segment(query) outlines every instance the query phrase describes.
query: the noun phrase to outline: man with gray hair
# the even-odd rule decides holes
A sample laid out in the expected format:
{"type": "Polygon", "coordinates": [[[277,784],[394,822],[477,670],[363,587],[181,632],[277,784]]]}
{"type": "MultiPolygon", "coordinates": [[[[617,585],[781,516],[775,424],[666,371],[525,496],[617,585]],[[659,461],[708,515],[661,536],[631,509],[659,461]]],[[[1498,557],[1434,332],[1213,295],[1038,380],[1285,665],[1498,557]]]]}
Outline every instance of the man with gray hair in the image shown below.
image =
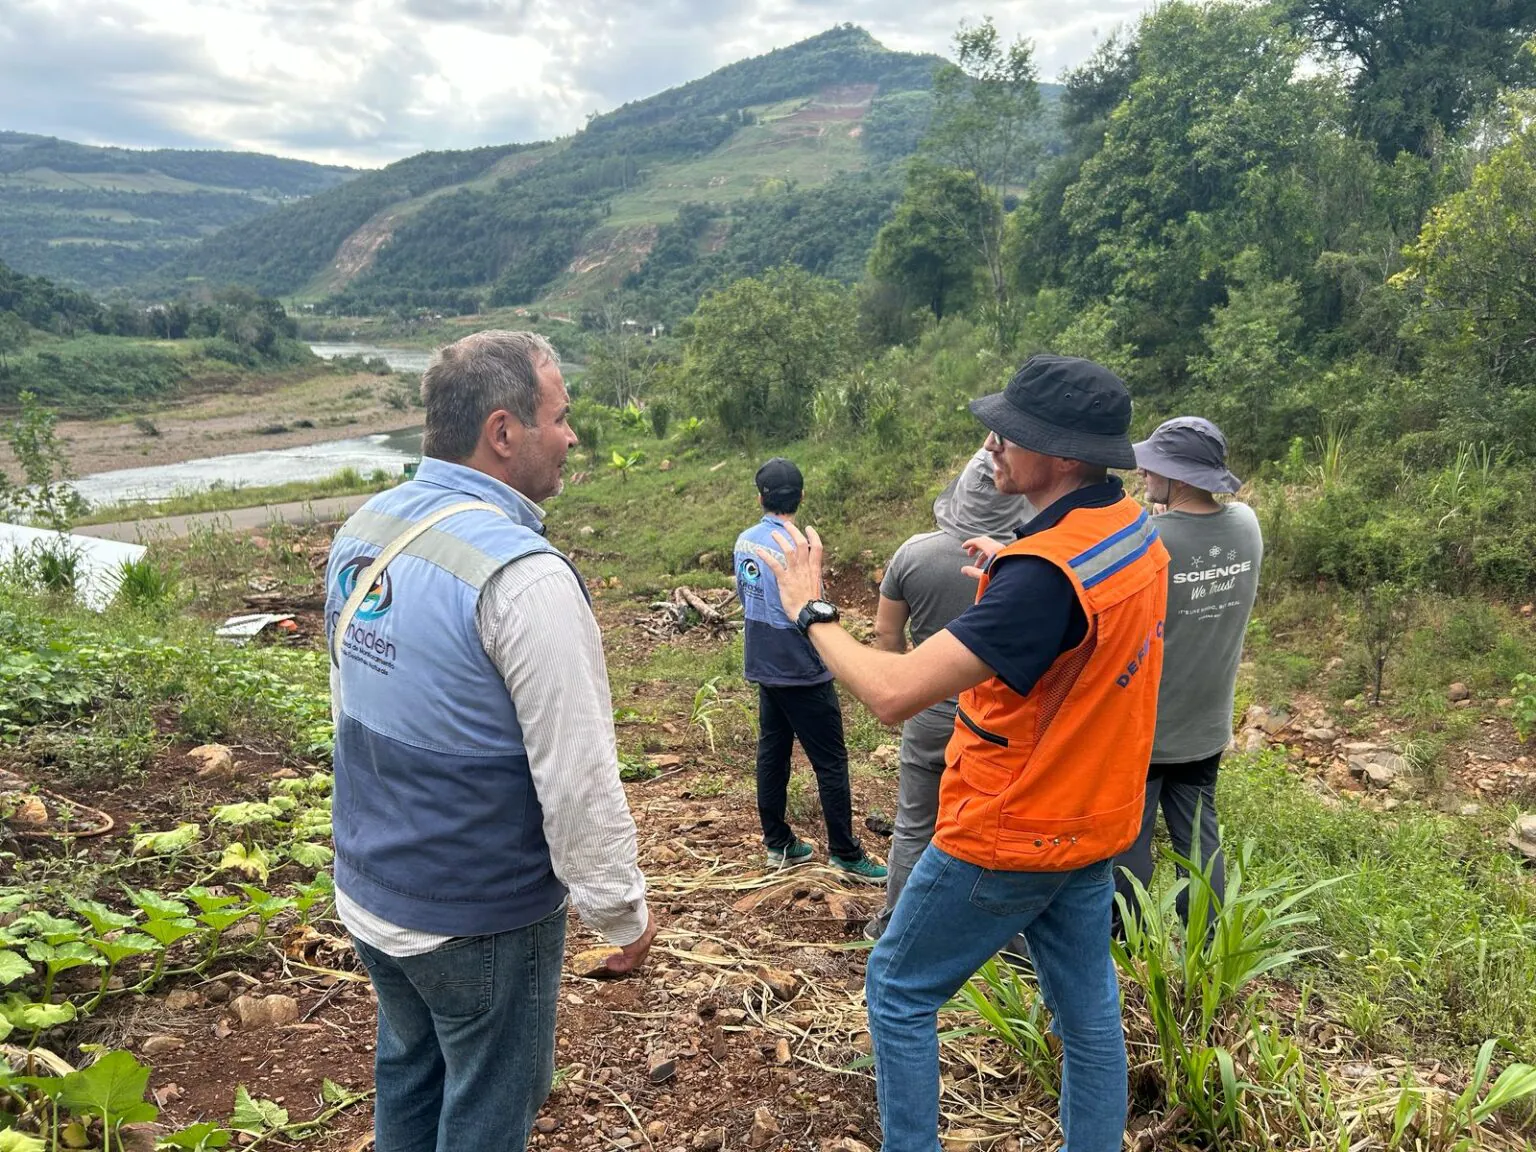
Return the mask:
{"type": "MultiPolygon", "coordinates": [[[[897,653],[906,652],[908,632],[914,649],[973,605],[977,594],[977,580],[962,570],[974,563],[963,543],[977,537],[1011,538],[1036,512],[1026,496],[999,493],[994,480],[992,454],[983,446],[933,502],[937,530],[913,535],[896,550],[882,577],[875,623],[875,647],[897,653]]],[[[954,729],[957,700],[952,696],[912,716],[903,724],[899,760],[899,789],[884,908],[864,929],[865,939],[878,940],[885,930],[910,873],[933,837],[946,749],[954,729]]]]}
{"type": "Polygon", "coordinates": [[[556,1005],[569,900],[585,923],[619,949],[606,962],[618,974],[643,962],[656,932],[638,866],[635,827],[620,783],[608,680],[598,629],[578,573],[546,539],[539,501],[559,493],[566,454],[577,440],[568,423],[569,402],[555,350],[538,334],[487,330],[441,349],[423,376],[424,458],[414,479],[371,498],[336,534],[327,571],[327,623],[335,736],[336,907],[377,994],[375,1138],[376,1152],[482,1152],[523,1147],[553,1080],[556,1005]]]}

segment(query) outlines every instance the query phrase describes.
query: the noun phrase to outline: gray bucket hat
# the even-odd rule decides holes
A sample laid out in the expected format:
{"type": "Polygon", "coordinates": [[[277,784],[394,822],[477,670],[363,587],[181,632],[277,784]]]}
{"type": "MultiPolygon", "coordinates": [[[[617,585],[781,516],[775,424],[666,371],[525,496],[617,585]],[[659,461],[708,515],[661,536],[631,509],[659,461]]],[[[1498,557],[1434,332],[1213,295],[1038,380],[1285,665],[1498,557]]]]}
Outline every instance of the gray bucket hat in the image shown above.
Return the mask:
{"type": "Polygon", "coordinates": [[[1227,442],[1219,428],[1209,420],[1197,417],[1178,417],[1164,422],[1156,428],[1149,438],[1133,445],[1137,466],[1147,472],[1180,481],[1207,492],[1231,494],[1240,490],[1241,482],[1226,466],[1227,442]]]}
{"type": "Polygon", "coordinates": [[[1036,510],[1025,496],[1000,493],[996,487],[991,453],[984,448],[978,450],[935,500],[933,507],[936,524],[945,533],[962,541],[977,536],[1005,537],[1034,517],[1036,510]]]}
{"type": "Polygon", "coordinates": [[[1128,436],[1133,404],[1125,384],[1112,372],[1091,360],[1041,354],[1030,357],[1012,378],[1004,391],[970,401],[969,409],[990,431],[1014,444],[1039,453],[1119,469],[1134,469],[1137,465],[1128,436]]]}

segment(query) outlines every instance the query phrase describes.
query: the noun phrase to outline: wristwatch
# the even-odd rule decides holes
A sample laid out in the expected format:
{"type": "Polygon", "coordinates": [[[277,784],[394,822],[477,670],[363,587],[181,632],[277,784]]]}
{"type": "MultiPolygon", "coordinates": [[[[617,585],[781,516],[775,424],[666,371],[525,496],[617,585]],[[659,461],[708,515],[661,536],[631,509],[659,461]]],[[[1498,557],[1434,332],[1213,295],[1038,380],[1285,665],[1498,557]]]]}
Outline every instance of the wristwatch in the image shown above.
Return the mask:
{"type": "Polygon", "coordinates": [[[839,610],[834,604],[820,599],[808,601],[801,609],[795,622],[802,634],[806,634],[812,625],[820,623],[835,622],[839,620],[839,610]]]}

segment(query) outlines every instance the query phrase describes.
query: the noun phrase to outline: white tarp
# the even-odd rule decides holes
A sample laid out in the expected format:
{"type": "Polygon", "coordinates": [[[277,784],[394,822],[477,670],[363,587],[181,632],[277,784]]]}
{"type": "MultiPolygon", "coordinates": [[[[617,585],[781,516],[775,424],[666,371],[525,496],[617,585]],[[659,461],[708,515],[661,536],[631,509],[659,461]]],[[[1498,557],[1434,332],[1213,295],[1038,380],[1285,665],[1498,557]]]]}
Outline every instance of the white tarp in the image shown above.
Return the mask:
{"type": "Polygon", "coordinates": [[[117,591],[121,575],[121,565],[126,561],[137,561],[147,552],[145,546],[4,523],[0,523],[0,563],[7,563],[17,553],[26,554],[41,550],[56,552],[63,548],[78,558],[76,597],[88,607],[99,612],[110,604],[117,591]]]}
{"type": "Polygon", "coordinates": [[[258,634],[270,626],[293,620],[292,614],[258,613],[232,616],[215,629],[215,636],[231,640],[237,644],[241,644],[258,634]]]}

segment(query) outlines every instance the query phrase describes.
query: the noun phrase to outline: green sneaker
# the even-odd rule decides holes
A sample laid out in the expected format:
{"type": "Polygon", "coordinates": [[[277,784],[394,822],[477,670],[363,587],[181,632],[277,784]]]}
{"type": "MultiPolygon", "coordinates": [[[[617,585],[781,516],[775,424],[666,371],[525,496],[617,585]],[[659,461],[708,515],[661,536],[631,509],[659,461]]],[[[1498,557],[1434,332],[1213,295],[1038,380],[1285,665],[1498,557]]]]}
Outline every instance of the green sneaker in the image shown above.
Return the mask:
{"type": "Polygon", "coordinates": [[[767,865],[776,868],[791,867],[809,861],[815,849],[808,843],[797,839],[790,845],[781,849],[767,849],[767,865]]]}
{"type": "Polygon", "coordinates": [[[835,856],[830,857],[831,865],[850,879],[858,882],[872,884],[883,884],[887,877],[887,868],[875,862],[866,855],[854,860],[849,860],[835,856]]]}

